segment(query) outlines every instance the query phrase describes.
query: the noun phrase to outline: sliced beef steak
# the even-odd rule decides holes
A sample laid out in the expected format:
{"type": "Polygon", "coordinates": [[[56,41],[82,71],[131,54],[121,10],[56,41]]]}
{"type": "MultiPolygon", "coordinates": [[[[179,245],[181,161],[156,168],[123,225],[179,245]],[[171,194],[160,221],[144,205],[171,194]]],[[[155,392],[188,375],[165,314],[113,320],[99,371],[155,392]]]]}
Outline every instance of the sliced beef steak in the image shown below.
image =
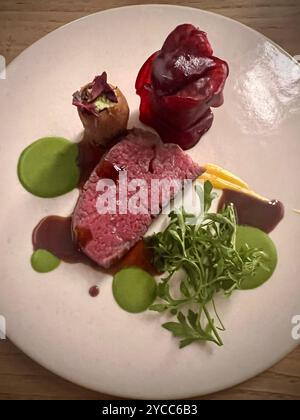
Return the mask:
{"type": "MultiPolygon", "coordinates": [[[[113,147],[109,151],[94,170],[85,185],[75,208],[73,218],[73,229],[79,245],[84,253],[101,266],[107,268],[125,255],[128,250],[144,236],[148,229],[154,216],[151,212],[151,186],[154,180],[177,180],[194,179],[203,172],[202,168],[191,159],[177,144],[163,144],[155,134],[139,129],[132,129],[127,136],[113,147]],[[99,207],[97,211],[97,202],[100,193],[97,184],[100,179],[107,178],[114,180],[118,186],[118,176],[120,171],[126,171],[128,184],[134,179],[144,180],[147,187],[148,200],[140,204],[144,211],[134,214],[130,210],[124,215],[124,201],[120,205],[121,198],[117,193],[116,210],[115,214],[99,214],[99,207]]],[[[178,182],[172,189],[170,196],[171,200],[181,187],[178,182]]],[[[167,204],[162,193],[160,193],[158,203],[159,208],[167,204]]],[[[128,202],[133,195],[134,191],[128,191],[128,202]]]]}

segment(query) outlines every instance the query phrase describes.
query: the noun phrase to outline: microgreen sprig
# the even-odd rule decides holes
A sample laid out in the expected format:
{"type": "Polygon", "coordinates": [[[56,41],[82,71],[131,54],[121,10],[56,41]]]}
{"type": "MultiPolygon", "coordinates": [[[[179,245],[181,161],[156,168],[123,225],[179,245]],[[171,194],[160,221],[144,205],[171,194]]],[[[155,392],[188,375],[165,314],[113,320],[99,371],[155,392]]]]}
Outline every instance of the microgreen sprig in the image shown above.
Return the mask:
{"type": "Polygon", "coordinates": [[[236,237],[237,223],[234,206],[229,204],[218,213],[208,212],[215,197],[212,191],[212,183],[205,181],[203,194],[197,185],[196,190],[200,198],[203,196],[203,211],[201,215],[197,216],[189,214],[182,208],[169,214],[170,222],[167,228],[162,232],[157,233],[148,238],[148,244],[153,250],[153,261],[157,271],[165,273],[158,286],[158,300],[149,309],[159,312],[167,312],[176,317],[176,320],[161,325],[180,339],[180,347],[184,347],[194,342],[213,342],[219,346],[223,344],[219,331],[223,331],[224,327],[216,310],[214,299],[217,293],[221,292],[227,296],[231,295],[234,290],[241,289],[241,285],[244,278],[255,274],[258,267],[268,268],[263,264],[266,256],[260,249],[244,246],[240,249],[236,250],[236,237]],[[179,269],[183,271],[184,275],[179,284],[179,291],[176,295],[173,291],[173,276],[179,269]],[[192,224],[188,222],[192,216],[197,223],[192,224]]]}

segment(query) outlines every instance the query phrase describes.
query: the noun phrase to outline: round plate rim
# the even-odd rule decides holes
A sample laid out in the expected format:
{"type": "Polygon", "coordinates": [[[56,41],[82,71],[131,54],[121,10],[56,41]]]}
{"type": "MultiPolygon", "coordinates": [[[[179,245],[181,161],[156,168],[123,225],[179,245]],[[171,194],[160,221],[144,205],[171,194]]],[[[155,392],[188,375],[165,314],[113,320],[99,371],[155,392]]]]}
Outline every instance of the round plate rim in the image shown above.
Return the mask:
{"type": "MultiPolygon", "coordinates": [[[[155,3],[151,4],[126,5],[119,7],[115,7],[91,13],[71,21],[62,25],[38,39],[16,56],[6,67],[6,70],[18,64],[18,62],[32,47],[37,45],[52,34],[64,29],[68,26],[93,16],[108,13],[117,12],[123,9],[144,9],[166,8],[188,9],[195,10],[204,14],[212,15],[222,19],[228,21],[260,36],[275,46],[280,52],[284,54],[294,63],[300,67],[300,63],[295,58],[282,47],[268,37],[245,24],[234,19],[217,13],[190,6],[166,4],[160,4],[155,3]]],[[[195,394],[179,394],[181,399],[197,397],[202,397],[210,394],[226,390],[234,386],[237,386],[258,375],[269,369],[281,360],[288,354],[299,346],[298,342],[296,341],[290,345],[286,346],[286,349],[281,351],[279,356],[271,358],[270,362],[263,371],[259,368],[253,370],[251,374],[245,376],[243,380],[237,382],[233,379],[232,381],[228,381],[226,387],[222,386],[213,386],[206,392],[198,393],[195,397],[195,394]]],[[[37,356],[31,357],[30,351],[24,350],[22,344],[18,342],[18,338],[11,339],[8,330],[7,338],[27,356],[44,368],[58,376],[60,378],[78,386],[98,393],[118,397],[114,394],[109,394],[99,385],[98,389],[91,387],[83,378],[80,382],[72,377],[72,374],[62,374],[54,368],[48,366],[48,363],[37,356]]],[[[131,392],[118,395],[120,397],[134,399],[136,398],[131,392]]],[[[146,398],[151,399],[151,397],[143,396],[146,398]]],[[[171,400],[171,397],[165,399],[171,400]]]]}

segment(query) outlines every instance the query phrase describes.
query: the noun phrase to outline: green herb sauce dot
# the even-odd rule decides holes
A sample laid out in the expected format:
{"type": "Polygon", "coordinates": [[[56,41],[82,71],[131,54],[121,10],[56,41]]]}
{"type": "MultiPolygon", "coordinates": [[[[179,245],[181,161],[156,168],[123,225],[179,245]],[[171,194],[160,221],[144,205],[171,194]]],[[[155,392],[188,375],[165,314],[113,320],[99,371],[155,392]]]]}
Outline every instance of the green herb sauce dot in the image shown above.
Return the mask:
{"type": "Polygon", "coordinates": [[[77,163],[78,153],[78,147],[76,143],[73,143],[66,139],[59,137],[45,137],[34,142],[25,149],[21,154],[18,163],[18,176],[20,181],[24,188],[35,196],[48,198],[62,195],[72,190],[78,185],[80,173],[77,163]]]}
{"type": "Polygon", "coordinates": [[[134,313],[145,311],[153,302],[156,296],[156,281],[150,274],[139,268],[135,267],[131,267],[120,270],[114,277],[112,289],[114,297],[120,307],[129,312],[134,313]]]}
{"type": "Polygon", "coordinates": [[[266,254],[266,258],[263,262],[268,270],[266,270],[262,267],[258,268],[253,276],[249,276],[244,278],[240,287],[244,290],[257,288],[269,279],[272,275],[276,267],[277,263],[277,253],[276,248],[271,238],[264,232],[256,228],[251,227],[247,226],[238,226],[237,230],[236,241],[236,246],[238,250],[246,244],[251,248],[256,248],[262,251],[266,254]]]}
{"type": "Polygon", "coordinates": [[[34,251],[31,258],[31,262],[32,268],[36,271],[40,273],[44,273],[49,272],[53,270],[58,267],[60,263],[60,259],[59,259],[51,253],[48,251],[43,249],[39,249],[35,251],[34,251]]]}

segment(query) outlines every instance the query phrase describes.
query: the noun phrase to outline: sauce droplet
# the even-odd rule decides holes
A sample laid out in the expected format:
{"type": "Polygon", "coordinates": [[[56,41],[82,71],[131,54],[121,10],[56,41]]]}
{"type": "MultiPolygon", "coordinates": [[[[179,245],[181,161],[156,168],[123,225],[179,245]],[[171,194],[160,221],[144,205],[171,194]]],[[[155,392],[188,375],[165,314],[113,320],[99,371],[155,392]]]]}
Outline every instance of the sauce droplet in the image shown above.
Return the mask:
{"type": "Polygon", "coordinates": [[[121,172],[125,168],[121,168],[114,164],[104,158],[100,162],[96,168],[96,172],[99,178],[105,178],[110,179],[116,182],[118,178],[120,170],[121,172]]]}
{"type": "Polygon", "coordinates": [[[98,296],[100,291],[98,286],[95,285],[95,286],[90,287],[89,291],[89,295],[92,297],[96,297],[98,296]]]}

